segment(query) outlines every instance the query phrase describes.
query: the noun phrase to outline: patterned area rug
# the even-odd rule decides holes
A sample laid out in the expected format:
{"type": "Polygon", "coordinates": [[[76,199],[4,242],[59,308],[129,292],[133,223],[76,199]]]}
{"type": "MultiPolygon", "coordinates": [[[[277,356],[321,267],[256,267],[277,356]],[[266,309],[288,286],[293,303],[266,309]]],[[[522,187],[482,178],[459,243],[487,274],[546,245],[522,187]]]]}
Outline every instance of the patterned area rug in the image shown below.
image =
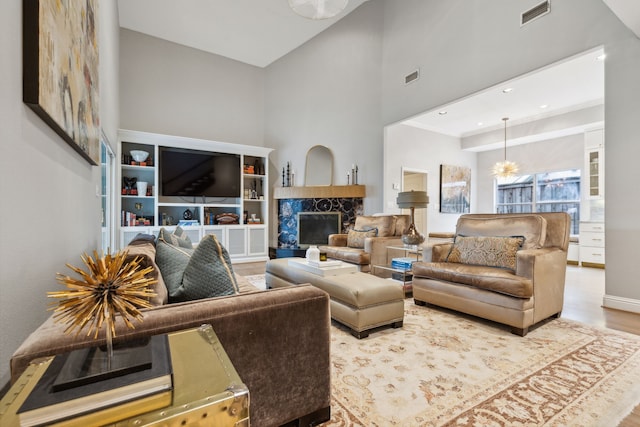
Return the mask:
{"type": "Polygon", "coordinates": [[[266,289],[266,286],[265,277],[262,273],[258,275],[252,275],[242,276],[246,279],[253,285],[260,289],[266,289]]]}
{"type": "Polygon", "coordinates": [[[534,329],[525,338],[512,335],[507,328],[448,311],[414,305],[412,298],[405,301],[405,319],[403,328],[381,330],[362,340],[357,340],[342,328],[332,327],[332,419],[322,426],[475,426],[616,426],[640,401],[640,336],[604,329],[598,329],[565,319],[556,319],[534,329]]]}

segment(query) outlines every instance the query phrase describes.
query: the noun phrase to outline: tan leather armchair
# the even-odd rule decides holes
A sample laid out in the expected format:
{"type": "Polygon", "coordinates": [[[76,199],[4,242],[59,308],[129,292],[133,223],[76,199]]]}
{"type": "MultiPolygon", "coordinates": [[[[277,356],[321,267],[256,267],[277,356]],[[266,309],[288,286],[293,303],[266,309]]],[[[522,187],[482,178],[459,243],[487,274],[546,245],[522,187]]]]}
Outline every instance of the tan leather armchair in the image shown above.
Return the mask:
{"type": "Polygon", "coordinates": [[[361,216],[356,217],[354,226],[350,233],[329,235],[327,246],[319,246],[320,251],[327,253],[328,258],[339,260],[356,265],[361,272],[370,272],[372,265],[385,265],[389,263],[387,246],[402,246],[401,236],[410,223],[410,215],[381,215],[361,216]],[[367,236],[366,231],[377,230],[376,236],[367,236]]]}
{"type": "Polygon", "coordinates": [[[451,309],[512,326],[513,333],[523,336],[527,334],[529,327],[552,316],[560,316],[563,305],[567,255],[569,242],[570,218],[567,213],[537,213],[533,214],[470,214],[461,216],[456,227],[456,242],[433,245],[430,249],[431,262],[417,262],[413,264],[413,291],[415,303],[421,305],[427,303],[451,309]],[[505,243],[516,239],[522,239],[522,248],[511,248],[505,243]],[[465,248],[466,237],[471,243],[465,248]],[[505,249],[501,254],[496,248],[505,249]],[[474,247],[472,239],[477,239],[474,247]],[[456,244],[458,249],[452,250],[456,244]]]}

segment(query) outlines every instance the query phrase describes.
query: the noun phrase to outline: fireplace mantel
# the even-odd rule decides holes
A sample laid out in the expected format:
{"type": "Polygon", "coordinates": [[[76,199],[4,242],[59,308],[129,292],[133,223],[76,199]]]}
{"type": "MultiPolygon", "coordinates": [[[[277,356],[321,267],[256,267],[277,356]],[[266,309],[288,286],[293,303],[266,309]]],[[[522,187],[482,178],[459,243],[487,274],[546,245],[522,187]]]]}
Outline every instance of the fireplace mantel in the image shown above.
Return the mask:
{"type": "Polygon", "coordinates": [[[324,198],[364,198],[366,193],[364,185],[350,185],[332,186],[305,186],[283,187],[274,187],[274,199],[301,199],[324,198]]]}

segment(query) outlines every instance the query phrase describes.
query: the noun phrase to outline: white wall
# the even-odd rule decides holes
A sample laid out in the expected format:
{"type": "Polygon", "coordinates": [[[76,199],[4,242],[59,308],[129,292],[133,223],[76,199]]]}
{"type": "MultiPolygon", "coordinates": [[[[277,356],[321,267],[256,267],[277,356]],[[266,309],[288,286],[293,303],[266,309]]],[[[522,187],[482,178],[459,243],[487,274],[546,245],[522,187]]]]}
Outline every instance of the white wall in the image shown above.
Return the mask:
{"type": "Polygon", "coordinates": [[[419,230],[425,235],[431,232],[453,232],[460,214],[439,213],[440,181],[440,165],[445,164],[468,167],[472,170],[470,199],[471,203],[471,212],[477,212],[476,207],[478,203],[476,153],[462,151],[460,145],[460,139],[426,130],[400,124],[387,127],[384,146],[384,200],[385,212],[399,213],[396,202],[398,191],[393,189],[393,183],[401,183],[402,167],[428,171],[427,192],[430,200],[427,210],[427,230],[419,230]]]}
{"type": "Polygon", "coordinates": [[[122,28],[120,32],[120,128],[250,145],[263,146],[264,134],[264,70],[223,57],[173,43],[122,28]]]}
{"type": "MultiPolygon", "coordinates": [[[[0,384],[8,380],[10,356],[24,339],[43,321],[48,317],[46,292],[61,289],[55,280],[55,272],[69,272],[64,264],[81,265],[80,253],[100,249],[100,200],[96,195],[96,188],[100,183],[100,167],[92,166],[22,103],[22,0],[7,0],[0,2],[0,139],[0,236],[0,323],[3,327],[0,336],[0,384]]],[[[99,25],[100,55],[114,61],[117,68],[117,8],[114,2],[102,2],[99,11],[99,25]]],[[[111,106],[117,103],[117,75],[113,75],[110,67],[101,67],[101,93],[101,120],[107,135],[115,135],[117,131],[118,114],[111,106]]]]}

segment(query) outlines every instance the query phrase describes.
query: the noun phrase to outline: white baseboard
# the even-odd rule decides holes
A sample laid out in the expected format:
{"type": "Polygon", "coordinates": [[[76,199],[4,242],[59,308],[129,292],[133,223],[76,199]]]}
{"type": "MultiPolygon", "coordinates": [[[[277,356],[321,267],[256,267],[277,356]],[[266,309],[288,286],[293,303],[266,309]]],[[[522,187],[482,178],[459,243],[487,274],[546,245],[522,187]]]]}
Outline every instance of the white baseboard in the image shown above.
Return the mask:
{"type": "Polygon", "coordinates": [[[608,295],[603,296],[603,307],[621,310],[636,313],[640,313],[640,300],[608,295]]]}

